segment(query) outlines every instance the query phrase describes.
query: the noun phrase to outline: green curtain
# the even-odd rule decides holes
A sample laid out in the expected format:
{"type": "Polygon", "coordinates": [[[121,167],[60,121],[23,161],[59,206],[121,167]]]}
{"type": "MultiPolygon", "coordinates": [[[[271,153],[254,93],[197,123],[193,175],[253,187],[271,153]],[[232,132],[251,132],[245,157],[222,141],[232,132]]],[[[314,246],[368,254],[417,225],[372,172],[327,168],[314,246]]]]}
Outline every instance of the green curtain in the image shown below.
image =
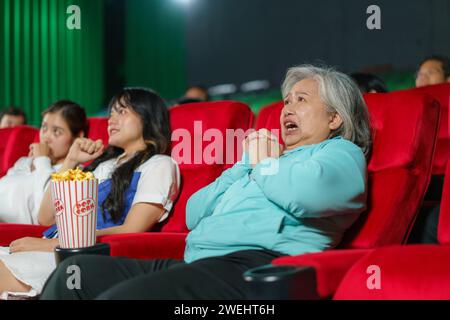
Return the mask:
{"type": "Polygon", "coordinates": [[[1,24],[0,33],[0,67],[0,109],[10,105],[22,106],[27,115],[31,125],[40,125],[40,113],[53,102],[60,99],[70,99],[76,101],[86,108],[88,115],[92,115],[102,108],[105,99],[104,95],[103,56],[103,18],[104,13],[102,0],[1,0],[0,9],[1,24]],[[81,10],[81,30],[69,30],[66,26],[67,17],[71,16],[65,12],[70,5],[78,5],[81,10]]]}
{"type": "Polygon", "coordinates": [[[172,99],[181,95],[186,87],[186,64],[185,7],[177,1],[171,0],[125,0],[126,11],[125,49],[125,81],[127,86],[145,86],[154,89],[166,99],[172,99]]]}

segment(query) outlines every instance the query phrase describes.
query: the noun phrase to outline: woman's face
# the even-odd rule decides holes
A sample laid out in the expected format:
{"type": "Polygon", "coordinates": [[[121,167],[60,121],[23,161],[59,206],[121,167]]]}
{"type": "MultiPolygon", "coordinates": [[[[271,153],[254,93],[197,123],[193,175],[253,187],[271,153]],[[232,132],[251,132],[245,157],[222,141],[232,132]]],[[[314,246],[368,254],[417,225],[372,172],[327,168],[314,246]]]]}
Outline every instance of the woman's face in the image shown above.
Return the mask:
{"type": "Polygon", "coordinates": [[[55,113],[47,113],[43,118],[40,130],[40,142],[48,145],[50,150],[50,158],[52,159],[52,163],[59,163],[64,160],[74,140],[74,138],[67,123],[60,114],[59,111],[55,113]]]}
{"type": "Polygon", "coordinates": [[[133,109],[125,107],[118,103],[116,103],[112,109],[108,123],[109,144],[113,146],[121,148],[125,150],[131,150],[135,151],[139,150],[144,143],[143,132],[143,124],[138,114],[133,109]]]}
{"type": "Polygon", "coordinates": [[[319,90],[318,83],[313,79],[303,79],[295,84],[285,98],[284,105],[280,119],[282,136],[288,151],[304,145],[308,145],[320,143],[328,138],[332,130],[337,130],[342,123],[340,116],[336,113],[329,113],[319,94],[319,90]]]}

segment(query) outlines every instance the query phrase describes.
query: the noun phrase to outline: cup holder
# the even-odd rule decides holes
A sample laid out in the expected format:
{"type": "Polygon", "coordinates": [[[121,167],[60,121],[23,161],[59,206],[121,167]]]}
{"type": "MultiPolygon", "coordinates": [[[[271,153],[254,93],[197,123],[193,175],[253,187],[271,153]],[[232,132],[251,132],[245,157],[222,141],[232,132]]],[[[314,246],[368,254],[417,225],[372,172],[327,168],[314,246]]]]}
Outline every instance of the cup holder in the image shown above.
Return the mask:
{"type": "Polygon", "coordinates": [[[66,259],[75,255],[84,254],[105,255],[110,256],[110,248],[109,244],[103,243],[99,243],[93,246],[82,248],[61,248],[58,245],[55,249],[55,259],[57,265],[66,259]]]}
{"type": "Polygon", "coordinates": [[[255,268],[249,270],[243,274],[244,280],[248,283],[249,295],[249,299],[260,300],[281,300],[302,299],[313,300],[318,299],[316,288],[316,274],[314,268],[307,266],[302,267],[292,266],[267,265],[255,268]]]}

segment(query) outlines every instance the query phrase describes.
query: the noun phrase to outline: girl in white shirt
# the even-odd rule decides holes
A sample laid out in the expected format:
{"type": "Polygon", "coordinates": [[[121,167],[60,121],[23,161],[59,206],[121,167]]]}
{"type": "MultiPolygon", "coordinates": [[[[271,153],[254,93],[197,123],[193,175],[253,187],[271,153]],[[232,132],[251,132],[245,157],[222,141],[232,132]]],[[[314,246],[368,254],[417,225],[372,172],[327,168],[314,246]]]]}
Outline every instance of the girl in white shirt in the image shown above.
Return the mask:
{"type": "MultiPolygon", "coordinates": [[[[165,102],[155,93],[146,89],[130,88],[125,89],[113,98],[110,104],[111,113],[108,124],[109,146],[105,152],[101,140],[94,141],[84,138],[76,139],[62,165],[60,172],[75,168],[81,164],[93,160],[93,164],[84,170],[93,172],[95,177],[99,179],[97,235],[124,233],[143,232],[150,230],[154,224],[166,219],[178,194],[180,182],[180,176],[178,167],[174,160],[165,154],[169,150],[170,136],[169,114],[165,102]]],[[[29,297],[39,295],[46,280],[55,268],[54,248],[59,244],[58,239],[30,238],[17,239],[11,243],[9,248],[10,254],[0,254],[0,298],[11,294],[29,297]]],[[[50,198],[50,190],[47,189],[40,207],[38,220],[42,224],[52,226],[55,222],[54,209],[50,198]]]]}
{"type": "Polygon", "coordinates": [[[38,224],[38,213],[41,201],[50,178],[50,174],[60,169],[74,139],[87,135],[88,123],[84,109],[74,102],[62,100],[53,104],[42,113],[43,120],[40,130],[40,142],[31,144],[28,157],[21,157],[0,181],[0,223],[38,224]]]}

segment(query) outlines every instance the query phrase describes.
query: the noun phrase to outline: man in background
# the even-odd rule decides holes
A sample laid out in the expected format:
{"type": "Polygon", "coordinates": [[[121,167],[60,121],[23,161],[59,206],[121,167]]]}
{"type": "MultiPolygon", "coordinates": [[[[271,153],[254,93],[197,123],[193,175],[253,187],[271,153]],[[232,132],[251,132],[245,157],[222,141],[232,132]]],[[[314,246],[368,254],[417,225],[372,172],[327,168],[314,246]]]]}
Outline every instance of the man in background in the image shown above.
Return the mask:
{"type": "Polygon", "coordinates": [[[188,88],[185,93],[182,97],[174,101],[173,105],[178,105],[190,103],[205,102],[210,100],[209,94],[208,93],[208,89],[205,87],[196,85],[188,88]]]}
{"type": "Polygon", "coordinates": [[[450,60],[448,57],[441,55],[434,55],[424,59],[419,65],[419,69],[417,73],[416,80],[416,87],[421,87],[431,85],[439,84],[447,82],[450,82],[450,60]]]}
{"type": "Polygon", "coordinates": [[[1,112],[0,115],[0,128],[6,128],[13,127],[26,124],[26,117],[25,113],[21,110],[17,108],[13,107],[8,107],[8,108],[1,112]]]}

